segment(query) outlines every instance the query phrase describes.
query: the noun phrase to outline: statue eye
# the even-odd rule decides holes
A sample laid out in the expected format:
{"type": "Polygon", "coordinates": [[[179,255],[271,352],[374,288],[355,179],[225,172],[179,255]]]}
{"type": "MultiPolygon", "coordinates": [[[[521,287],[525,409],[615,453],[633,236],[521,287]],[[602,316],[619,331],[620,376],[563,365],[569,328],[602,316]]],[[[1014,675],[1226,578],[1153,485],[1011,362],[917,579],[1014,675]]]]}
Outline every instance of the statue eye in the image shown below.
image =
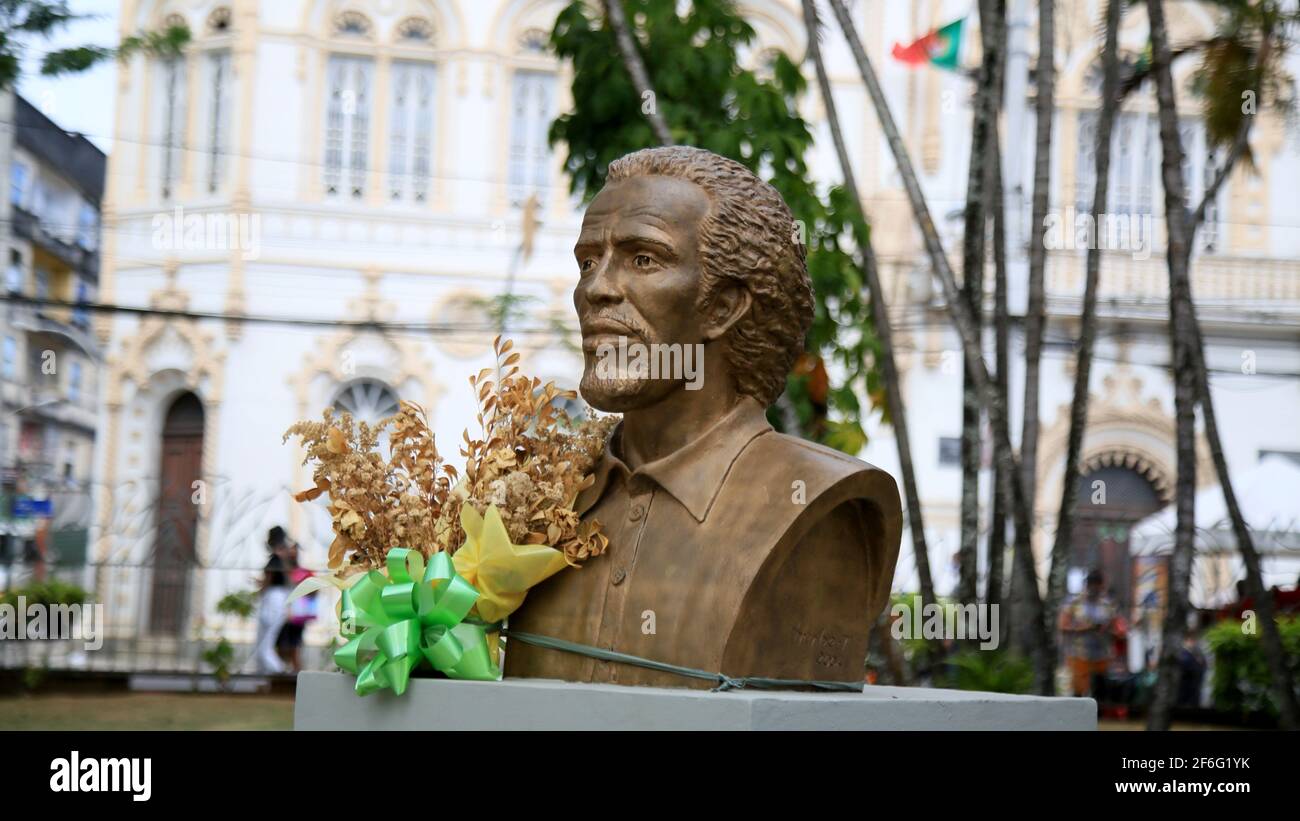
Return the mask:
{"type": "Polygon", "coordinates": [[[585,258],[580,263],[580,272],[585,273],[589,272],[595,268],[596,264],[596,260],[593,258],[585,258]]]}
{"type": "Polygon", "coordinates": [[[633,265],[638,268],[649,268],[653,266],[654,262],[653,258],[646,254],[637,254],[633,260],[633,265]]]}

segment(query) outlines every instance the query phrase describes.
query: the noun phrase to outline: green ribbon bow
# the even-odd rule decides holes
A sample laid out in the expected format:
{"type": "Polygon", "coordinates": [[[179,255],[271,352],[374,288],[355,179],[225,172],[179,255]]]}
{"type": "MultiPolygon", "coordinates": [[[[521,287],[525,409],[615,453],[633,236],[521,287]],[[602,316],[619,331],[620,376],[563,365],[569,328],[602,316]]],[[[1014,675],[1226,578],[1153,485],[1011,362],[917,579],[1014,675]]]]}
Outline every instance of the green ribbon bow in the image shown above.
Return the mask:
{"type": "Polygon", "coordinates": [[[362,696],[389,687],[397,696],[405,692],[412,671],[424,660],[452,679],[495,680],[501,677],[484,627],[463,622],[481,594],[454,570],[451,556],[444,552],[434,554],[427,566],[419,551],[395,547],[387,553],[388,576],[374,569],[342,592],[340,618],[348,643],[333,654],[339,667],[357,676],[355,691],[362,696]]]}

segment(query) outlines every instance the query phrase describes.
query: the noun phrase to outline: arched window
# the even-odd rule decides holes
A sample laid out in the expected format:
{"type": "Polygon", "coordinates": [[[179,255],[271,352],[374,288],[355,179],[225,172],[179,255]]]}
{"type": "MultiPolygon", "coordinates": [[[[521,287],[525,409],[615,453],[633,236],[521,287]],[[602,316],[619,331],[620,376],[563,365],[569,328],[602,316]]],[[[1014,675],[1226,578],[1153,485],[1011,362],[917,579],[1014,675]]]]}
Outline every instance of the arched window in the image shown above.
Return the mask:
{"type": "MultiPolygon", "coordinates": [[[[1154,214],[1162,212],[1163,190],[1160,180],[1161,149],[1159,114],[1154,104],[1152,88],[1150,81],[1129,96],[1125,109],[1118,112],[1112,129],[1108,191],[1106,212],[1109,218],[1127,219],[1127,227],[1148,225],[1154,214]]],[[[1214,175],[1217,164],[1215,153],[1206,145],[1204,125],[1200,117],[1186,116],[1179,119],[1179,130],[1184,154],[1183,177],[1189,207],[1195,208],[1214,175]]],[[[1077,126],[1074,203],[1078,214],[1090,214],[1095,190],[1096,139],[1099,117],[1098,109],[1088,108],[1077,113],[1077,126]]],[[[1213,251],[1217,243],[1218,203],[1211,203],[1203,226],[1197,237],[1201,249],[1213,251]]],[[[1085,94],[1099,99],[1102,91],[1103,74],[1100,62],[1094,62],[1085,72],[1083,83],[1085,94]]],[[[1096,226],[1098,244],[1106,238],[1102,235],[1112,226],[1096,226]]],[[[1153,236],[1139,237],[1150,248],[1153,236]]]]}
{"type": "Polygon", "coordinates": [[[514,71],[511,94],[511,114],[508,171],[508,195],[511,206],[521,206],[533,194],[544,203],[549,182],[551,155],[547,136],[554,113],[557,81],[554,72],[528,69],[514,71]]]}
{"type": "Polygon", "coordinates": [[[360,12],[348,10],[340,13],[335,20],[335,34],[342,36],[365,38],[370,37],[373,27],[369,19],[360,12]]]}
{"type": "Polygon", "coordinates": [[[399,22],[395,31],[396,42],[409,44],[432,43],[434,38],[434,28],[431,22],[423,18],[417,17],[408,17],[399,22]]]}
{"type": "Polygon", "coordinates": [[[529,28],[519,38],[519,50],[525,53],[544,55],[549,52],[549,36],[545,30],[538,28],[529,28]]]}
{"type": "Polygon", "coordinates": [[[336,410],[350,414],[355,421],[375,425],[393,415],[399,410],[399,399],[395,391],[383,382],[374,379],[363,378],[352,381],[342,386],[336,394],[332,404],[336,410]]]}
{"type": "Polygon", "coordinates": [[[367,169],[371,87],[373,72],[373,58],[335,53],[330,56],[327,71],[327,115],[325,137],[324,183],[326,194],[359,198],[364,194],[367,169]]]}
{"type": "MultiPolygon", "coordinates": [[[[388,158],[390,200],[420,203],[428,199],[432,165],[436,77],[434,64],[426,60],[412,59],[398,59],[393,62],[391,71],[392,99],[390,109],[388,158]]],[[[434,33],[433,25],[423,18],[411,17],[399,23],[396,32],[397,45],[407,48],[432,45],[434,33]]]]}
{"type": "MultiPolygon", "coordinates": [[[[186,114],[186,61],[184,56],[170,56],[161,59],[158,64],[161,107],[158,114],[161,125],[160,192],[162,199],[169,200],[174,196],[181,172],[182,153],[184,146],[186,114]]],[[[189,28],[185,18],[172,13],[163,20],[162,29],[189,28]]]]}
{"type": "Polygon", "coordinates": [[[228,33],[232,27],[232,15],[229,7],[222,6],[215,9],[208,15],[206,22],[206,30],[209,35],[228,33]]]}
{"type": "MultiPolygon", "coordinates": [[[[324,164],[323,170],[325,193],[330,196],[345,196],[358,199],[365,194],[370,127],[371,90],[373,81],[373,57],[350,54],[330,54],[327,69],[327,89],[324,164]]],[[[363,13],[348,10],[334,17],[331,35],[339,40],[369,40],[374,29],[370,21],[363,13]]]]}
{"type": "Polygon", "coordinates": [[[225,168],[229,150],[229,126],[230,114],[229,91],[231,83],[231,56],[229,50],[216,50],[206,56],[206,83],[209,96],[207,110],[206,138],[208,143],[206,181],[208,193],[215,193],[220,189],[226,175],[225,168]]]}

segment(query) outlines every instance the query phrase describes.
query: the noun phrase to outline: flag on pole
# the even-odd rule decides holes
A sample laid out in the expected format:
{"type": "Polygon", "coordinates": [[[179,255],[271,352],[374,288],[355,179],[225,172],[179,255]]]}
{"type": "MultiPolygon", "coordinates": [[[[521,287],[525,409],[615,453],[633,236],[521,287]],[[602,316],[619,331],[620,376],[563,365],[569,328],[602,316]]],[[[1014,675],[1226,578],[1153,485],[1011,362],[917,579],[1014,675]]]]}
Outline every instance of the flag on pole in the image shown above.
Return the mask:
{"type": "Polygon", "coordinates": [[[891,53],[895,59],[912,66],[922,65],[928,63],[940,68],[955,71],[959,68],[958,60],[960,51],[964,24],[964,17],[934,30],[906,46],[896,42],[891,53]]]}

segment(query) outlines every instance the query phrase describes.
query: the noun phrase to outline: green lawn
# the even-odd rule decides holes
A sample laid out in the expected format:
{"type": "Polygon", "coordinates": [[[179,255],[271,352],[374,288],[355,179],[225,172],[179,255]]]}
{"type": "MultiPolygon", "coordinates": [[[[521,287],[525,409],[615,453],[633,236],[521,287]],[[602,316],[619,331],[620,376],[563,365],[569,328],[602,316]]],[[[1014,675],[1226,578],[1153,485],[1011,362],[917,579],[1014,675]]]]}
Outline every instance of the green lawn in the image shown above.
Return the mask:
{"type": "Polygon", "coordinates": [[[196,694],[122,693],[85,695],[42,694],[0,697],[0,730],[292,730],[293,696],[196,694]]]}

